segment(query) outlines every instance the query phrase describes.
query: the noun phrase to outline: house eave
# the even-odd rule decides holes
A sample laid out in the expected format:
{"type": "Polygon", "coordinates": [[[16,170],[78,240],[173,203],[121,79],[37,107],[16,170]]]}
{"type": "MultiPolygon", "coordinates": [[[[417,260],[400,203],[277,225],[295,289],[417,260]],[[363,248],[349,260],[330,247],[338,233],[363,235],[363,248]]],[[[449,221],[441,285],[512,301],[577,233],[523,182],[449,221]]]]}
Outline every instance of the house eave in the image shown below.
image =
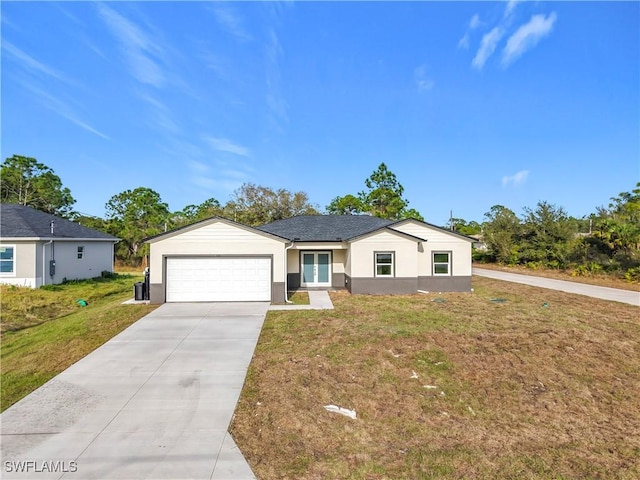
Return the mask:
{"type": "Polygon", "coordinates": [[[337,240],[333,241],[325,240],[303,240],[305,241],[298,240],[294,240],[290,242],[292,244],[292,248],[296,250],[313,249],[325,249],[329,250],[334,249],[348,249],[348,241],[344,240],[337,240]]]}
{"type": "Polygon", "coordinates": [[[75,237],[0,237],[0,242],[15,242],[20,241],[25,242],[38,242],[42,241],[46,242],[51,241],[84,242],[110,242],[117,243],[122,240],[118,238],[97,238],[75,237]]]}

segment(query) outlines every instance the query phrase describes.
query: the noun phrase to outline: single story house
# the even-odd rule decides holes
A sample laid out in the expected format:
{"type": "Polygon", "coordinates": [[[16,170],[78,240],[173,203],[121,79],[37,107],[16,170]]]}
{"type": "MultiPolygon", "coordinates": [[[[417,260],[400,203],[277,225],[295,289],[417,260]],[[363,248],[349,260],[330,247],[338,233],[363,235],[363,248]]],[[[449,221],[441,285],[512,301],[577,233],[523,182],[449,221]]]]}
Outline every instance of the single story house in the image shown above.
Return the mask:
{"type": "Polygon", "coordinates": [[[344,288],[354,294],[406,294],[421,291],[470,291],[472,271],[471,248],[473,239],[418,220],[390,221],[370,216],[302,215],[281,220],[258,227],[250,227],[217,216],[146,239],[150,246],[150,303],[213,301],[261,301],[282,302],[287,299],[287,292],[298,289],[327,289],[344,288]]]}
{"type": "Polygon", "coordinates": [[[105,233],[88,228],[68,220],[26,206],[13,204],[0,204],[0,283],[32,287],[37,288],[43,285],[61,283],[65,280],[86,279],[100,276],[104,271],[113,272],[114,262],[114,246],[120,239],[105,233]]]}

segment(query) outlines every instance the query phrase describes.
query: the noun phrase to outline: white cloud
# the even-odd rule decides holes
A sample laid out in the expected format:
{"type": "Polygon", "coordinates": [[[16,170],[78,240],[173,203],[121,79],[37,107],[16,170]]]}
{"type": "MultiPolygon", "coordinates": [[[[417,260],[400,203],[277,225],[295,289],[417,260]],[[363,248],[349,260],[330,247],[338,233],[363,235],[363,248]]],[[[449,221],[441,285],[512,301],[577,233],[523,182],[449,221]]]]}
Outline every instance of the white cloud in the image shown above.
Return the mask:
{"type": "MultiPolygon", "coordinates": [[[[544,37],[550,33],[556,20],[556,14],[553,12],[547,16],[543,14],[533,15],[528,23],[521,26],[509,37],[503,50],[501,62],[503,66],[507,66],[525,52],[533,47],[544,37]]],[[[505,4],[503,16],[491,30],[482,37],[481,43],[472,62],[472,67],[481,70],[487,61],[496,50],[501,41],[507,32],[512,31],[512,27],[516,17],[515,12],[517,6],[524,0],[507,0],[505,4]]],[[[471,31],[481,26],[480,16],[476,14],[470,20],[467,30],[458,43],[458,48],[469,49],[471,31]]]]}
{"type": "Polygon", "coordinates": [[[504,18],[508,18],[512,15],[514,10],[517,5],[521,0],[508,0],[506,5],[504,14],[504,18]]]}
{"type": "Polygon", "coordinates": [[[434,87],[435,83],[433,79],[427,74],[427,65],[421,65],[414,70],[414,77],[419,93],[425,92],[430,90],[434,87]]]}
{"type": "Polygon", "coordinates": [[[196,161],[191,159],[188,163],[189,168],[195,173],[201,174],[201,175],[209,173],[211,169],[210,168],[209,166],[201,162],[196,161]]]}
{"type": "Polygon", "coordinates": [[[465,50],[469,48],[470,36],[468,32],[466,32],[463,37],[459,40],[458,45],[459,48],[465,49],[465,50]]]}
{"type": "Polygon", "coordinates": [[[269,110],[268,118],[276,130],[282,132],[289,123],[288,108],[288,103],[282,91],[281,82],[281,73],[280,60],[285,55],[275,28],[271,28],[268,33],[268,39],[265,43],[266,71],[266,81],[267,91],[265,96],[265,100],[269,110]]]}
{"type": "Polygon", "coordinates": [[[22,50],[7,41],[2,41],[2,48],[8,53],[21,63],[22,66],[29,70],[38,72],[50,77],[69,83],[69,82],[64,76],[64,75],[53,68],[48,66],[43,63],[38,61],[22,50]]]}
{"type": "Polygon", "coordinates": [[[244,146],[236,144],[229,140],[225,138],[214,137],[210,136],[205,136],[204,140],[216,150],[223,152],[231,153],[236,155],[248,157],[250,154],[250,150],[244,146]]]}
{"type": "Polygon", "coordinates": [[[473,30],[474,29],[478,28],[481,24],[479,15],[478,14],[474,14],[470,20],[469,23],[469,29],[473,30]]]}
{"type": "Polygon", "coordinates": [[[501,26],[495,27],[489,32],[483,36],[480,47],[472,61],[472,66],[479,70],[482,69],[485,63],[495,50],[499,41],[503,37],[504,33],[501,26]]]}
{"type": "Polygon", "coordinates": [[[107,135],[96,129],[84,121],[69,104],[35,86],[30,84],[24,84],[25,88],[31,90],[35,95],[39,97],[43,106],[51,110],[77,126],[104,139],[111,140],[107,135]]]}
{"type": "Polygon", "coordinates": [[[186,163],[189,172],[188,176],[189,180],[194,187],[203,191],[203,194],[210,195],[212,191],[216,192],[231,193],[237,189],[250,178],[255,174],[255,170],[249,165],[244,164],[242,161],[235,161],[231,162],[223,159],[215,159],[209,163],[193,159],[189,159],[186,163]]]}
{"type": "Polygon", "coordinates": [[[242,24],[241,18],[226,4],[218,3],[216,2],[212,9],[219,25],[220,25],[240,41],[245,42],[251,40],[251,36],[246,32],[242,24]]]}
{"type": "Polygon", "coordinates": [[[140,82],[158,87],[164,86],[166,80],[164,73],[157,63],[163,53],[161,48],[153,42],[145,32],[135,24],[123,16],[101,3],[98,8],[100,15],[113,35],[120,43],[131,70],[131,74],[140,82]]]}
{"type": "Polygon", "coordinates": [[[150,125],[157,128],[162,132],[166,134],[175,134],[180,133],[180,128],[173,119],[175,118],[170,109],[165,104],[145,92],[139,94],[140,98],[145,102],[151,106],[151,113],[149,121],[150,125]]]}
{"type": "Polygon", "coordinates": [[[528,50],[532,48],[543,38],[551,32],[557,18],[556,12],[553,12],[547,16],[541,14],[533,15],[529,22],[519,27],[517,31],[509,38],[504,49],[502,57],[502,64],[506,66],[515,60],[528,50]]]}
{"type": "Polygon", "coordinates": [[[510,185],[516,187],[520,185],[526,181],[529,175],[530,171],[528,170],[522,170],[513,175],[509,176],[502,176],[502,186],[507,187],[510,185]]]}
{"type": "Polygon", "coordinates": [[[474,14],[470,20],[468,26],[467,30],[462,38],[458,41],[458,47],[464,49],[468,49],[470,44],[470,32],[478,28],[481,24],[480,18],[478,14],[474,14]]]}

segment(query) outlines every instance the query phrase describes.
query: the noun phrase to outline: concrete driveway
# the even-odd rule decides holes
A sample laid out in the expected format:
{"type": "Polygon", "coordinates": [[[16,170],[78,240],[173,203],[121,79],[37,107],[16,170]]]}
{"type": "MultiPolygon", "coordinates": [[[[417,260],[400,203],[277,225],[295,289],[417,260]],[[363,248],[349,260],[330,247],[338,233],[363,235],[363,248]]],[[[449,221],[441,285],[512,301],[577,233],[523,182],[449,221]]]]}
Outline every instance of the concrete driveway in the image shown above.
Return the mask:
{"type": "Polygon", "coordinates": [[[473,274],[479,276],[551,289],[608,300],[631,304],[631,305],[640,306],[640,292],[591,285],[575,282],[566,281],[534,276],[521,274],[517,274],[487,269],[473,268],[473,274]]]}
{"type": "Polygon", "coordinates": [[[2,434],[2,478],[84,479],[254,479],[251,470],[227,431],[268,309],[269,303],[194,303],[190,304],[164,304],[0,415],[2,434]]]}

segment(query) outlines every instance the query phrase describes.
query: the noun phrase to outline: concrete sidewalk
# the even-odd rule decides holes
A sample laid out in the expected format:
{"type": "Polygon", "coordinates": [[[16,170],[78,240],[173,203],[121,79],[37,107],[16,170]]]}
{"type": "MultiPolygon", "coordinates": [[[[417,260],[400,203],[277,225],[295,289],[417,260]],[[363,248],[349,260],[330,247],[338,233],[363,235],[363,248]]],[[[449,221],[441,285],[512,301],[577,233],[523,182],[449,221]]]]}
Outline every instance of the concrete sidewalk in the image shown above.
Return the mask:
{"type": "Polygon", "coordinates": [[[253,473],[227,431],[232,418],[269,304],[265,303],[194,303],[163,305],[2,413],[1,478],[74,479],[255,479],[253,473]]]}
{"type": "Polygon", "coordinates": [[[626,303],[636,306],[640,306],[640,292],[596,286],[587,284],[526,275],[479,268],[473,268],[473,274],[484,277],[556,290],[608,300],[626,303]]]}
{"type": "Polygon", "coordinates": [[[334,307],[327,291],[316,291],[308,290],[310,305],[295,305],[291,304],[283,305],[271,305],[268,310],[314,310],[333,309],[334,307]]]}

